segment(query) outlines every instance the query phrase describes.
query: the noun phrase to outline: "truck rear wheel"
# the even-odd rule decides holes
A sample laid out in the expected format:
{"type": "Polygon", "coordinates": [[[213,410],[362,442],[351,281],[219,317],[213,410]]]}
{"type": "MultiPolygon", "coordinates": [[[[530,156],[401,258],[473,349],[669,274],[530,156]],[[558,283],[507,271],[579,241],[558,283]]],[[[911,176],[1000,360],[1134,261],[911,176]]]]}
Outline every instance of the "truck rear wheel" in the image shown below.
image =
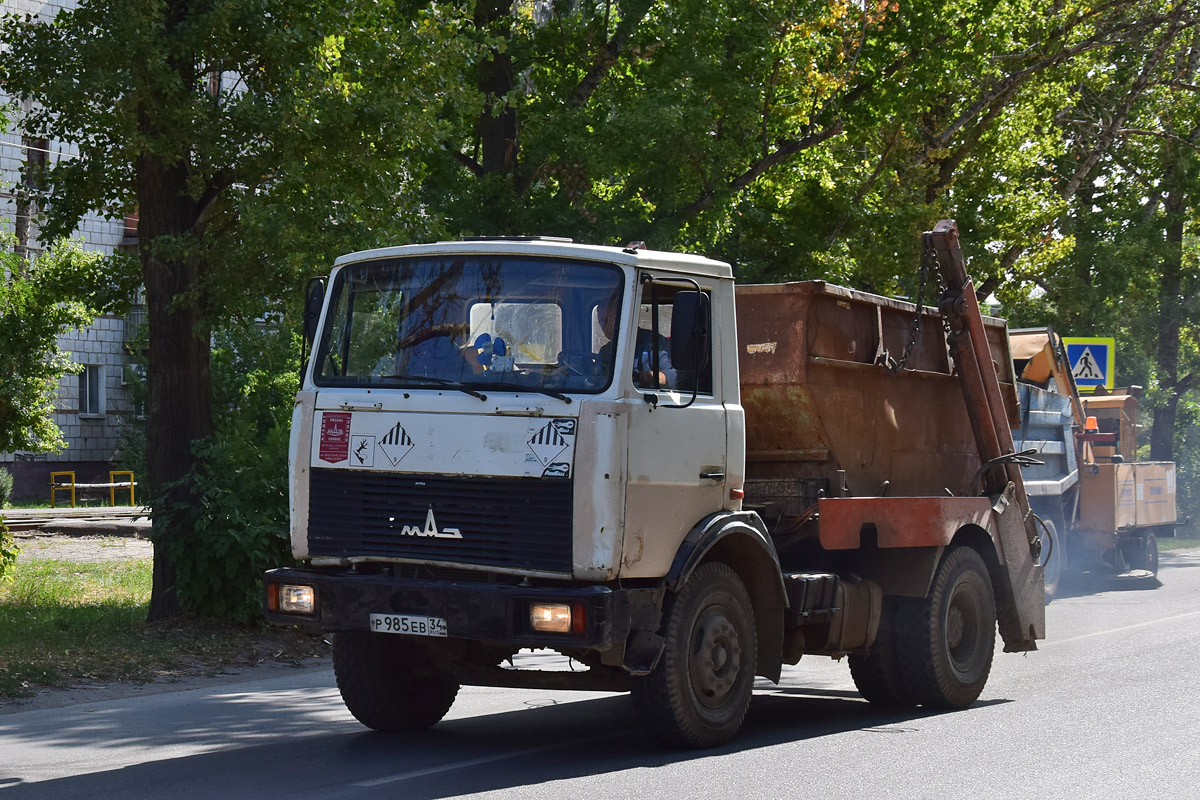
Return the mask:
{"type": "Polygon", "coordinates": [[[452,678],[434,672],[429,666],[419,644],[411,643],[401,636],[360,631],[338,633],[334,640],[333,661],[337,684],[344,702],[351,714],[364,725],[375,730],[412,732],[427,729],[443,718],[455,700],[459,686],[452,678]]]}
{"type": "Polygon", "coordinates": [[[1143,568],[1151,572],[1152,576],[1156,578],[1159,566],[1159,555],[1156,535],[1147,532],[1145,540],[1145,553],[1143,561],[1143,568]]]}
{"type": "Polygon", "coordinates": [[[633,697],[635,704],[659,737],[670,744],[695,748],[720,746],[732,740],[742,725],[750,704],[756,665],[756,632],[752,604],[742,581],[730,567],[721,563],[708,563],[697,568],[664,612],[664,651],[653,673],[634,684],[633,697]]]}
{"type": "Polygon", "coordinates": [[[1132,540],[1124,551],[1127,561],[1131,569],[1140,569],[1149,571],[1152,577],[1157,577],[1159,558],[1157,539],[1153,532],[1147,531],[1142,540],[1132,540]]]}
{"type": "Polygon", "coordinates": [[[897,630],[897,653],[907,684],[913,689],[915,703],[937,708],[963,708],[973,703],[983,690],[990,672],[994,651],[996,623],[995,603],[989,574],[981,556],[971,547],[957,546],[947,551],[938,568],[929,595],[915,607],[918,613],[903,616],[897,630]]]}
{"type": "Polygon", "coordinates": [[[889,596],[884,599],[877,637],[867,656],[849,655],[848,662],[852,677],[860,694],[871,704],[886,707],[899,707],[913,705],[912,691],[907,685],[898,658],[896,638],[898,626],[902,626],[901,617],[905,615],[911,616],[914,602],[911,598],[889,596]]]}

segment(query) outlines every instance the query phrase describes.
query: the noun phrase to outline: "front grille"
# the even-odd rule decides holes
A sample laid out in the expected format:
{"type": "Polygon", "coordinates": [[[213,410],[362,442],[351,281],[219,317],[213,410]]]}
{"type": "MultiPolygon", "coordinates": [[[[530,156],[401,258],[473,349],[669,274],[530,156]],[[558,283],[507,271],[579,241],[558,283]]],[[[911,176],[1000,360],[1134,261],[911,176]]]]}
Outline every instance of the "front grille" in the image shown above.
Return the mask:
{"type": "Polygon", "coordinates": [[[309,553],[315,557],[371,557],[424,559],[501,568],[570,573],[572,569],[572,520],[573,482],[535,478],[493,478],[413,475],[362,471],[312,469],[309,517],[309,553]],[[448,538],[446,534],[455,530],[462,538],[448,538]],[[443,536],[429,536],[435,531],[443,536]]]}

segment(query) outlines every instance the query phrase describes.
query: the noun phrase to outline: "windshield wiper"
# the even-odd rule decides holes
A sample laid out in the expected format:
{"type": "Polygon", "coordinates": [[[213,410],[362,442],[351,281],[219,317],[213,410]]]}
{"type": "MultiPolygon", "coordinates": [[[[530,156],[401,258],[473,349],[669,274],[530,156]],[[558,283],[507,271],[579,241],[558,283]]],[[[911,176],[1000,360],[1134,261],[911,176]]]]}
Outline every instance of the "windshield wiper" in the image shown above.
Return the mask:
{"type": "Polygon", "coordinates": [[[488,400],[485,395],[466,386],[460,382],[448,379],[430,376],[404,376],[399,380],[406,381],[424,382],[455,389],[478,398],[484,401],[488,400]]]}
{"type": "Polygon", "coordinates": [[[519,392],[524,391],[539,393],[548,396],[564,401],[568,403],[572,402],[572,398],[567,395],[552,389],[542,387],[526,385],[515,382],[494,382],[490,381],[485,384],[471,384],[481,386],[486,385],[488,388],[500,390],[507,390],[519,392]]]}

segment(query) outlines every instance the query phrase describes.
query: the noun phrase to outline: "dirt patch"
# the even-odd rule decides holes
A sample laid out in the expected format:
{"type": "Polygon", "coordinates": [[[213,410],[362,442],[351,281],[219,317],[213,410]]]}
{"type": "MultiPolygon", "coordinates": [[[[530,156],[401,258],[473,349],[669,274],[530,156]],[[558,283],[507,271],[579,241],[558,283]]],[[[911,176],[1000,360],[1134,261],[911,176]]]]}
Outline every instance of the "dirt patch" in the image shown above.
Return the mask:
{"type": "Polygon", "coordinates": [[[153,547],[149,539],[139,537],[89,534],[81,535],[58,533],[18,532],[13,535],[20,552],[18,562],[33,559],[46,559],[83,562],[96,562],[153,558],[153,547]]]}

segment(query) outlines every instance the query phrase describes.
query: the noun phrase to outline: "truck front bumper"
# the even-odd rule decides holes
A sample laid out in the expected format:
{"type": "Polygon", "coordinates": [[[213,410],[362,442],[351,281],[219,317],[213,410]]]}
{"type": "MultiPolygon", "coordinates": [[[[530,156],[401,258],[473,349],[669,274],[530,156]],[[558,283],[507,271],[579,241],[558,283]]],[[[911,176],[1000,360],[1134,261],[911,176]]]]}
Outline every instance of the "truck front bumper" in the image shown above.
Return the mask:
{"type": "Polygon", "coordinates": [[[362,574],[286,568],[268,571],[264,577],[266,620],[279,624],[310,626],[325,631],[371,630],[371,614],[393,614],[444,619],[447,637],[503,646],[576,648],[604,651],[624,643],[633,630],[657,630],[663,589],[617,588],[601,585],[568,585],[561,587],[532,587],[484,583],[424,580],[377,574],[362,574]],[[573,618],[583,617],[568,633],[549,633],[533,630],[530,619],[530,605],[552,603],[571,607],[573,618]],[[280,587],[312,587],[312,613],[290,613],[279,609],[280,587]]]}

